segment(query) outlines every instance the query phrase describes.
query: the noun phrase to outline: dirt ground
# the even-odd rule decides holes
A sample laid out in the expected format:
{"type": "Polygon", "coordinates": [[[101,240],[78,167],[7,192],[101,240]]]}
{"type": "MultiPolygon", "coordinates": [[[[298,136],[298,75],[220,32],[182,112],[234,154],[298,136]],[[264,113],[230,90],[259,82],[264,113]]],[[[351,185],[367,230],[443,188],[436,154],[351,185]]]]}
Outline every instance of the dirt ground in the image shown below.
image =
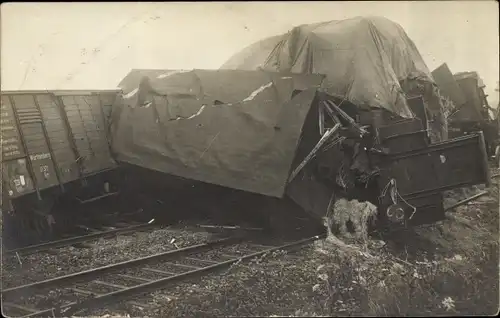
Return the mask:
{"type": "MultiPolygon", "coordinates": [[[[265,316],[347,316],[458,315],[495,315],[499,310],[499,256],[498,252],[499,236],[499,186],[497,177],[489,189],[489,194],[450,212],[446,220],[434,225],[413,230],[387,241],[369,240],[363,244],[349,245],[331,236],[295,253],[278,252],[248,263],[234,265],[226,271],[188,282],[139,298],[142,303],[153,303],[155,308],[148,310],[123,304],[117,304],[104,310],[82,313],[78,316],[178,317],[265,316]]],[[[446,207],[480,190],[476,188],[446,194],[446,207]]],[[[492,169],[492,174],[498,173],[498,169],[492,169]]]]}

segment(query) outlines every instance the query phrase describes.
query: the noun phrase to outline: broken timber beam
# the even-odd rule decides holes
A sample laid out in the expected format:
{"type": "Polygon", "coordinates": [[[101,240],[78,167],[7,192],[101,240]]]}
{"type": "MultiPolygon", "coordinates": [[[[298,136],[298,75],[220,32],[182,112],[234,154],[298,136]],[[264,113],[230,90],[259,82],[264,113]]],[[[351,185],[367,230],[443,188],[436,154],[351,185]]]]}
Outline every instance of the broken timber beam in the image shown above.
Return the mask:
{"type": "Polygon", "coordinates": [[[317,152],[326,141],[340,128],[341,124],[337,123],[334,127],[326,132],[318,142],[316,145],[308,155],[304,159],[299,166],[296,167],[292,173],[289,178],[289,182],[291,182],[307,163],[315,156],[317,152]]]}
{"type": "Polygon", "coordinates": [[[335,114],[326,101],[323,103],[328,114],[332,119],[334,121],[339,124],[341,124],[341,122],[339,118],[335,114]]]}
{"type": "Polygon", "coordinates": [[[326,100],[327,105],[332,106],[344,119],[348,121],[350,125],[356,129],[361,135],[364,135],[368,133],[365,129],[357,124],[353,118],[352,118],[339,107],[332,101],[328,100],[326,100]]]}

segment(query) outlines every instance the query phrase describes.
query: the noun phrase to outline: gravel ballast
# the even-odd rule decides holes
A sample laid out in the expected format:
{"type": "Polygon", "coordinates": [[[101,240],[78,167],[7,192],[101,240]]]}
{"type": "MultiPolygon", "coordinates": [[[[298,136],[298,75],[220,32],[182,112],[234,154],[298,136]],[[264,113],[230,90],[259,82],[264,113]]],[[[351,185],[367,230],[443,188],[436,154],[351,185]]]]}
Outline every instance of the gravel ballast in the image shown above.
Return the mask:
{"type": "Polygon", "coordinates": [[[98,267],[147,256],[175,249],[203,243],[208,241],[212,234],[187,227],[181,228],[177,226],[153,230],[148,232],[138,232],[128,235],[119,235],[114,238],[99,239],[99,241],[91,242],[88,248],[63,247],[50,253],[40,253],[17,257],[13,254],[3,258],[2,275],[4,288],[12,287],[78,272],[98,267]]]}
{"type": "MultiPolygon", "coordinates": [[[[337,238],[331,236],[294,253],[277,252],[246,263],[236,264],[219,272],[166,287],[151,294],[135,297],[135,301],[149,305],[146,309],[123,302],[110,305],[105,308],[78,312],[78,317],[201,317],[250,316],[326,316],[362,315],[366,316],[449,315],[492,315],[498,310],[499,298],[498,282],[499,270],[498,237],[499,233],[498,180],[494,180],[489,195],[454,209],[446,220],[430,226],[414,229],[405,236],[384,241],[371,239],[363,244],[345,244],[337,238]]],[[[71,265],[70,259],[64,259],[68,267],[103,265],[111,258],[113,263],[141,255],[148,255],[174,248],[172,241],[180,247],[198,243],[208,238],[211,234],[170,235],[166,229],[155,232],[111,240],[100,247],[96,243],[91,252],[82,250],[74,261],[76,265],[71,265]]],[[[464,198],[465,190],[447,194],[446,206],[464,198]]],[[[55,261],[60,268],[62,255],[58,254],[54,259],[44,261],[46,266],[55,261]]],[[[478,189],[466,190],[468,196],[476,193],[478,189]]],[[[63,255],[67,258],[73,253],[66,251],[63,255]]],[[[44,274],[34,269],[31,273],[44,274]]],[[[19,282],[11,278],[11,282],[19,282]]]]}

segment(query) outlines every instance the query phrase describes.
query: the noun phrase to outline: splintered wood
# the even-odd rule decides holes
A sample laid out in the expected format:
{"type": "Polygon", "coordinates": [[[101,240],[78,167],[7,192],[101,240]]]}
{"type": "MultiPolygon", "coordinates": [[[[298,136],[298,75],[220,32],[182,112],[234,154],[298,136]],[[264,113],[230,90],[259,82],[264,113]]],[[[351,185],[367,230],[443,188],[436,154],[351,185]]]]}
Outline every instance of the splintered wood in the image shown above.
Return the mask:
{"type": "Polygon", "coordinates": [[[340,124],[336,124],[333,128],[327,131],[313,149],[306,157],[301,163],[292,173],[289,179],[289,182],[293,180],[296,176],[309,161],[315,156],[318,151],[325,143],[325,142],[329,140],[331,136],[333,136],[341,126],[340,124]]]}

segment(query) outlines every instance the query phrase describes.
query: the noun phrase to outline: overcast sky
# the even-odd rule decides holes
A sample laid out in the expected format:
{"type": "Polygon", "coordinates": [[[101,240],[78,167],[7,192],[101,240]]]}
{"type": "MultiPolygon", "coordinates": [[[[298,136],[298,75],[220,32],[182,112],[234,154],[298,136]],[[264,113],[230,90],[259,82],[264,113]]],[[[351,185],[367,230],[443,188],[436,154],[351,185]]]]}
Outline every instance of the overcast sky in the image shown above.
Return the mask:
{"type": "Polygon", "coordinates": [[[400,24],[416,44],[431,71],[445,61],[453,72],[476,70],[485,81],[490,102],[499,100],[495,90],[499,77],[499,56],[498,1],[486,1],[416,2],[302,2],[168,3],[49,3],[1,4],[1,86],[3,90],[32,89],[67,89],[71,88],[90,89],[114,88],[131,68],[198,69],[215,69],[220,67],[230,56],[248,45],[265,37],[283,33],[299,24],[369,15],[383,16],[400,24]]]}

